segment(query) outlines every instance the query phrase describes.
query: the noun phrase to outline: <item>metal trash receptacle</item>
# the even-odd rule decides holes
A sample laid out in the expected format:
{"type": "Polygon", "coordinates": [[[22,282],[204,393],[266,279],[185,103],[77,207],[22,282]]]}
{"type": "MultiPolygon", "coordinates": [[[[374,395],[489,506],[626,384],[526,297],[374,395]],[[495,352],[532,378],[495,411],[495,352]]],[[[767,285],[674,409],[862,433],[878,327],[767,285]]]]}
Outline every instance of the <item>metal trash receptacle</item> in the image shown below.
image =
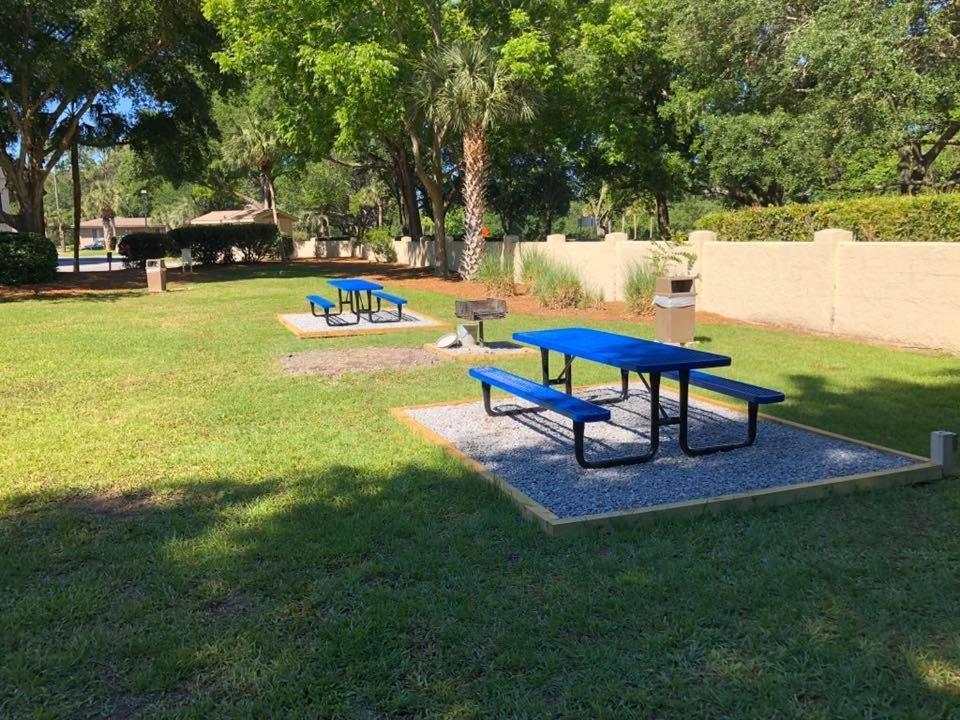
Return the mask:
{"type": "Polygon", "coordinates": [[[148,259],[146,262],[146,269],[148,288],[149,292],[162,292],[166,291],[167,271],[164,259],[148,259]]]}
{"type": "Polygon", "coordinates": [[[694,286],[695,276],[658,277],[655,284],[654,302],[655,308],[655,336],[658,341],[683,344],[693,342],[695,327],[695,304],[696,294],[694,286]]]}

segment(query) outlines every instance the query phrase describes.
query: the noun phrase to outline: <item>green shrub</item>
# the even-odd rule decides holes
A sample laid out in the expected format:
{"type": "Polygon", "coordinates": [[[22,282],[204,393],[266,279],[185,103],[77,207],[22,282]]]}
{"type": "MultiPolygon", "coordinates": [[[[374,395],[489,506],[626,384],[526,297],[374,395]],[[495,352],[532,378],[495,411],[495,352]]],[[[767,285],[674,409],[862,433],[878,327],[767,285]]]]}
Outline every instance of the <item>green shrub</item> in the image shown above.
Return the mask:
{"type": "Polygon", "coordinates": [[[129,268],[144,268],[147,259],[168,257],[172,251],[169,236],[165,233],[131,233],[120,238],[117,249],[118,253],[124,257],[124,265],[129,268]]]}
{"type": "Polygon", "coordinates": [[[514,267],[512,258],[507,258],[502,264],[498,253],[489,252],[489,245],[482,258],[474,279],[483,284],[488,292],[497,297],[506,297],[515,295],[514,267]]]}
{"type": "Polygon", "coordinates": [[[47,282],[56,278],[58,257],[55,244],[41,235],[30,233],[0,232],[0,285],[17,285],[47,282]]]}
{"type": "Polygon", "coordinates": [[[382,228],[373,228],[367,231],[363,239],[364,244],[371,248],[380,261],[391,262],[397,262],[397,256],[394,244],[394,240],[388,228],[380,227],[382,228]]]}
{"type": "Polygon", "coordinates": [[[624,297],[626,308],[630,313],[641,315],[649,313],[652,309],[655,284],[659,273],[655,267],[648,262],[632,263],[627,269],[624,286],[624,297]]]}
{"type": "Polygon", "coordinates": [[[715,231],[720,241],[810,241],[816,231],[828,228],[840,228],[852,231],[857,241],[960,242],[960,193],[912,196],[878,197],[750,209],[706,214],[697,221],[697,228],[715,231]]]}
{"type": "Polygon", "coordinates": [[[598,295],[585,291],[582,282],[574,269],[567,265],[556,261],[535,250],[528,250],[523,257],[523,279],[531,293],[536,296],[541,306],[551,308],[564,308],[581,307],[588,303],[602,302],[598,295]]]}
{"type": "MultiPolygon", "coordinates": [[[[189,247],[195,262],[207,265],[218,264],[231,264],[236,262],[234,248],[240,252],[244,262],[257,262],[270,257],[279,257],[281,237],[277,227],[272,224],[249,223],[245,224],[203,225],[192,225],[174,229],[168,234],[172,248],[176,250],[189,247]]],[[[292,242],[287,238],[282,238],[288,248],[287,256],[292,250],[292,242]]]]}

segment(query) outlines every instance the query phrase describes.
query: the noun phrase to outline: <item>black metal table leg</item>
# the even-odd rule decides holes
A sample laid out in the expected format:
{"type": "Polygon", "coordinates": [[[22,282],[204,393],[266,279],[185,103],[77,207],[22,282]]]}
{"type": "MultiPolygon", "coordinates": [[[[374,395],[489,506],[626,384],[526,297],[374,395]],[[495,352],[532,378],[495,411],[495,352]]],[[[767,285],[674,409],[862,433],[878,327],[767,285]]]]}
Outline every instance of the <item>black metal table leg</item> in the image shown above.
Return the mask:
{"type": "Polygon", "coordinates": [[[572,368],[573,357],[565,354],[564,357],[564,372],[563,376],[565,383],[565,391],[567,395],[573,395],[572,368]]]}
{"type": "Polygon", "coordinates": [[[695,457],[738,449],[752,445],[756,441],[758,418],[758,404],[753,402],[748,403],[748,424],[746,440],[732,443],[694,448],[690,446],[688,441],[689,433],[689,370],[679,370],[680,391],[679,442],[681,449],[686,455],[695,457]]]}
{"type": "Polygon", "coordinates": [[[542,385],[550,385],[549,358],[549,351],[545,348],[540,348],[541,358],[542,380],[542,385]]]}
{"type": "Polygon", "coordinates": [[[652,460],[658,452],[660,440],[659,432],[660,428],[659,403],[660,384],[661,376],[659,372],[650,372],[650,441],[648,450],[640,455],[591,461],[586,459],[584,447],[585,441],[585,425],[581,422],[574,422],[574,429],[575,453],[577,461],[582,467],[589,469],[598,469],[643,463],[652,460]]]}

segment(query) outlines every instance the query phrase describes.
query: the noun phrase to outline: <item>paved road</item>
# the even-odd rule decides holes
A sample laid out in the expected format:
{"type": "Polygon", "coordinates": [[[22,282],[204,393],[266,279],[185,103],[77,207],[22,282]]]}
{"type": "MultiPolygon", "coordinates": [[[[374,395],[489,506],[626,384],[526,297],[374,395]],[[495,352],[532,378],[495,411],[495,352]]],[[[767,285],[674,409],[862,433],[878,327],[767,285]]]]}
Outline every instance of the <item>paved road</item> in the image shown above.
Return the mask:
{"type": "MultiPolygon", "coordinates": [[[[81,272],[104,272],[109,270],[106,254],[103,255],[89,256],[83,256],[79,258],[81,272]]],[[[73,272],[73,257],[58,257],[58,272],[73,272]]],[[[113,258],[112,270],[123,270],[123,258],[115,255],[113,258]]],[[[167,268],[179,267],[181,261],[177,260],[167,260],[167,268]]]]}

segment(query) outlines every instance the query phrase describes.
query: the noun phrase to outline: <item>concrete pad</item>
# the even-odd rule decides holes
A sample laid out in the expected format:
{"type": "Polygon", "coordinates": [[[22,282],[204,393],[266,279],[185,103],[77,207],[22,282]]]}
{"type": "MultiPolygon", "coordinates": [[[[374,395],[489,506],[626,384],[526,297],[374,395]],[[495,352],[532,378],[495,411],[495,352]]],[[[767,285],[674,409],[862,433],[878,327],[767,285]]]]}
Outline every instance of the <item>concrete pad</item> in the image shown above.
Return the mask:
{"type": "Polygon", "coordinates": [[[362,313],[359,323],[355,322],[356,316],[348,311],[341,316],[332,316],[329,325],[323,317],[315,317],[310,313],[284,314],[278,316],[281,322],[296,335],[301,338],[339,337],[354,335],[375,334],[418,329],[446,327],[446,324],[422,313],[408,311],[405,307],[402,314],[402,319],[398,321],[398,311],[385,309],[373,314],[374,322],[371,323],[366,312],[362,313]]]}

